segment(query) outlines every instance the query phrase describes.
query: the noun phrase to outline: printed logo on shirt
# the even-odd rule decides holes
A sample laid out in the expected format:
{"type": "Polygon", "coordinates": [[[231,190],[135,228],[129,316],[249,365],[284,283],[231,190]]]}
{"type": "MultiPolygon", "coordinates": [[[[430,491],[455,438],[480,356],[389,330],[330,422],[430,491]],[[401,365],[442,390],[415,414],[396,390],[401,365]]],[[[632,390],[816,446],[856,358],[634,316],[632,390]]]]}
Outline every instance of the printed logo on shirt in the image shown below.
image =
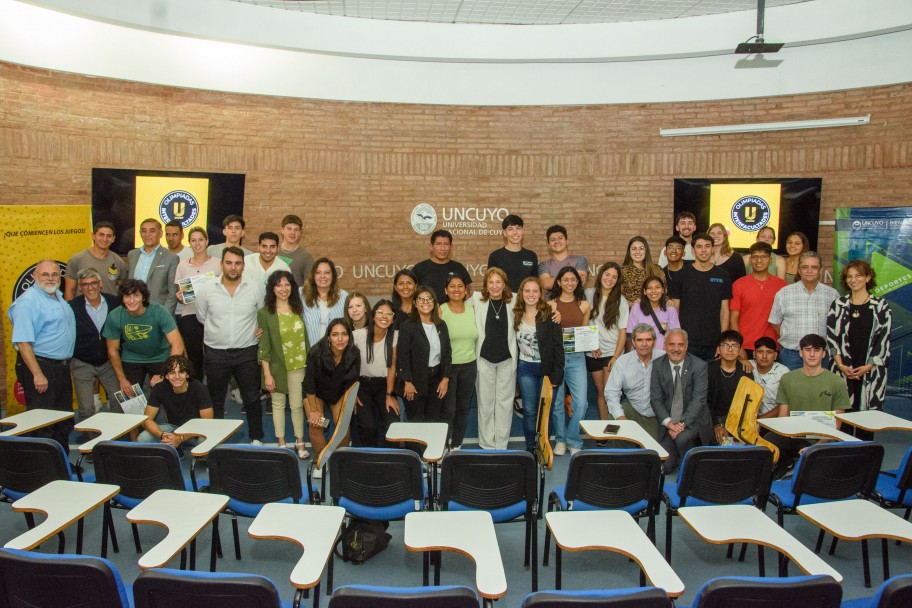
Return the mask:
{"type": "Polygon", "coordinates": [[[732,221],[740,230],[751,232],[755,232],[767,225],[770,219],[771,213],[770,205],[762,198],[754,195],[750,195],[739,198],[732,207],[731,214],[732,221]]]}
{"type": "Polygon", "coordinates": [[[721,278],[710,277],[709,280],[710,283],[722,283],[725,281],[721,278]]]}
{"type": "Polygon", "coordinates": [[[111,263],[113,264],[107,268],[107,275],[109,280],[113,282],[119,281],[120,274],[119,270],[116,264],[111,263]]]}
{"type": "MultiPolygon", "coordinates": [[[[35,263],[26,268],[19,276],[14,284],[12,298],[13,302],[19,297],[23,295],[27,290],[33,286],[34,282],[33,273],[38,263],[35,263]]],[[[58,260],[54,260],[59,266],[61,286],[63,284],[63,280],[66,274],[66,270],[67,264],[58,260]]]]}
{"type": "Polygon", "coordinates": [[[528,260],[523,260],[522,265],[525,267],[532,267],[533,265],[532,261],[528,260]]]}
{"type": "Polygon", "coordinates": [[[163,197],[159,205],[159,216],[165,224],[173,220],[180,220],[182,228],[186,228],[193,224],[199,213],[199,205],[196,198],[190,193],[184,190],[176,190],[170,192],[163,197]]]}
{"type": "Polygon", "coordinates": [[[127,340],[131,341],[148,340],[153,329],[152,325],[144,324],[126,324],[124,327],[124,334],[127,340]]]}
{"type": "Polygon", "coordinates": [[[410,221],[414,231],[420,235],[426,235],[432,233],[436,227],[438,219],[435,209],[430,205],[426,203],[421,203],[414,208],[411,213],[410,221]]]}

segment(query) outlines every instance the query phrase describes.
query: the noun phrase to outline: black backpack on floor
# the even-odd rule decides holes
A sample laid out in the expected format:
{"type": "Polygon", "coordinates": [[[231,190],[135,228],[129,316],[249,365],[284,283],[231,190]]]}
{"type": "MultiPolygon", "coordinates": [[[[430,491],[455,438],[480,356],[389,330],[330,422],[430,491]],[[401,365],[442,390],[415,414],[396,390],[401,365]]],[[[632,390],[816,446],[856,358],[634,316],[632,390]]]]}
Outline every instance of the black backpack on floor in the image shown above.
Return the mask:
{"type": "Polygon", "coordinates": [[[351,518],[350,522],[342,527],[339,543],[341,547],[341,554],[338,549],[335,553],[345,561],[357,565],[363,564],[369,558],[384,550],[388,545],[392,537],[386,532],[389,523],[385,521],[368,520],[357,518],[351,518]]]}

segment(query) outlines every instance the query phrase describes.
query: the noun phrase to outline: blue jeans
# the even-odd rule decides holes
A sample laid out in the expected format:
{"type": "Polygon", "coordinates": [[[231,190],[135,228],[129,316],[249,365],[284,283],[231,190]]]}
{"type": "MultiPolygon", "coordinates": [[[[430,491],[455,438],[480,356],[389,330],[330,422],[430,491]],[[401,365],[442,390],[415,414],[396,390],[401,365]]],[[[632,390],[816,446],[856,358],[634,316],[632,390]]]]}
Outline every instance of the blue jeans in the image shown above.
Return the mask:
{"type": "Polygon", "coordinates": [[[543,376],[540,371],[541,363],[518,360],[518,381],[521,395],[523,410],[523,429],[525,440],[525,446],[527,450],[535,448],[537,431],[536,427],[543,376]]]}
{"type": "Polygon", "coordinates": [[[565,357],[565,384],[569,388],[571,396],[571,405],[573,413],[568,423],[564,406],[565,389],[563,383],[557,388],[552,409],[552,422],[556,442],[564,442],[570,447],[576,449],[582,449],[579,423],[584,417],[588,408],[587,391],[588,375],[586,370],[584,353],[568,353],[565,357]]]}

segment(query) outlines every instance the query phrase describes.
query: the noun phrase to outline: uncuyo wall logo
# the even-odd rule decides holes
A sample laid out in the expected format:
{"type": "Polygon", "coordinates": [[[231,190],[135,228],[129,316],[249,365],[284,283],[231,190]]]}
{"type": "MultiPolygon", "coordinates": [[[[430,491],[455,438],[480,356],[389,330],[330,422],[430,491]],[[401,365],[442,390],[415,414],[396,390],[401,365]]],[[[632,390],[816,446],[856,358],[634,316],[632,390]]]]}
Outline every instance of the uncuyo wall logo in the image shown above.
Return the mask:
{"type": "Polygon", "coordinates": [[[429,204],[425,203],[421,203],[413,208],[410,217],[410,222],[414,231],[420,235],[426,235],[432,233],[436,227],[437,223],[437,215],[436,210],[429,204]]]}

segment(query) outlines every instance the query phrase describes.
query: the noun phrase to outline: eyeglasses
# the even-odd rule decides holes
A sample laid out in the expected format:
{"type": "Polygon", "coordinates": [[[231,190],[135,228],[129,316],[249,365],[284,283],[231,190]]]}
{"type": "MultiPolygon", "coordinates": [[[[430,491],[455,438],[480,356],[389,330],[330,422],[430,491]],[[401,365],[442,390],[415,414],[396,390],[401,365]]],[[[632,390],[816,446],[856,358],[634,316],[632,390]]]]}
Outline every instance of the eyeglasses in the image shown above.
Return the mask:
{"type": "Polygon", "coordinates": [[[415,297],[415,301],[421,303],[434,303],[434,298],[427,296],[420,296],[416,298],[415,297]]]}
{"type": "Polygon", "coordinates": [[[719,345],[721,349],[729,350],[733,350],[741,348],[740,347],[740,345],[736,343],[723,343],[719,345]]]}
{"type": "Polygon", "coordinates": [[[55,272],[53,273],[39,273],[37,276],[42,279],[51,279],[49,278],[57,279],[61,276],[59,272],[55,272]]]}
{"type": "Polygon", "coordinates": [[[97,280],[93,281],[79,282],[79,286],[81,289],[92,288],[96,288],[100,286],[101,282],[97,280]]]}

